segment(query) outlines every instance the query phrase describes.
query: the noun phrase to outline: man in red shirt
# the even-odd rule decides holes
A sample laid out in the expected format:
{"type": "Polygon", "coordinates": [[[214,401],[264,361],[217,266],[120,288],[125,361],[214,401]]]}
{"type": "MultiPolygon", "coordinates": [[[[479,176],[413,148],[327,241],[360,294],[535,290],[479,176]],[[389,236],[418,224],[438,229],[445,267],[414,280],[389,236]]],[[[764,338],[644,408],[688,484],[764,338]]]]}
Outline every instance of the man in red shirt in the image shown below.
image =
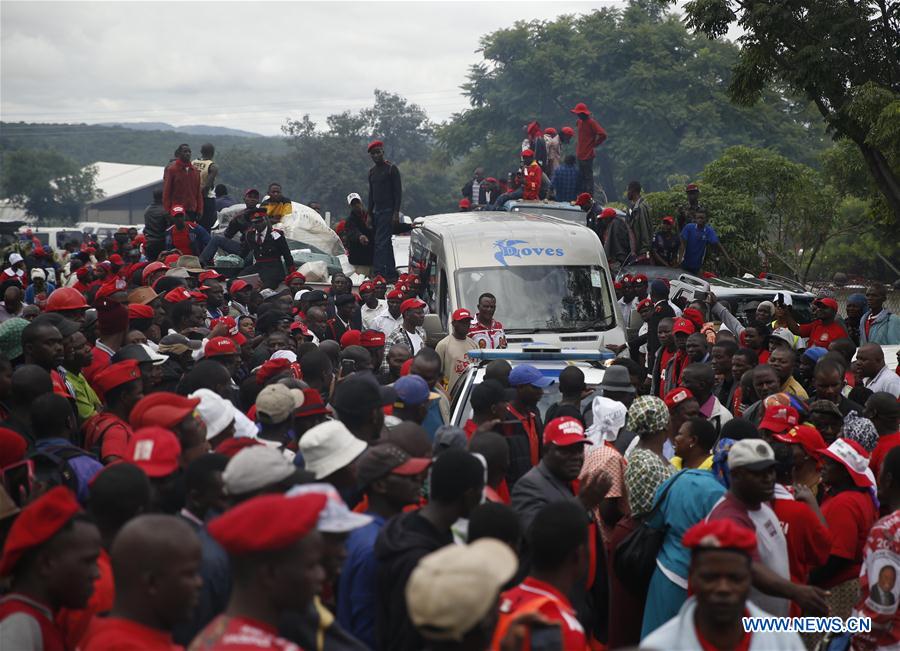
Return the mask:
{"type": "Polygon", "coordinates": [[[323,540],[316,526],[327,499],[323,493],[313,493],[294,497],[273,494],[250,498],[209,523],[208,532],[229,554],[233,584],[229,602],[225,612],[210,623],[191,644],[191,649],[238,649],[261,648],[300,651],[298,646],[277,636],[278,617],[285,611],[303,612],[321,590],[326,575],[322,566],[323,540]]]}
{"type": "Polygon", "coordinates": [[[189,145],[183,143],[175,150],[175,159],[165,168],[163,182],[163,207],[169,213],[175,205],[182,205],[193,219],[199,219],[203,212],[203,200],[201,186],[201,173],[191,164],[191,150],[189,145]]]}
{"type": "Polygon", "coordinates": [[[191,613],[196,604],[202,580],[200,576],[201,547],[199,539],[187,523],[172,515],[153,514],[138,516],[123,527],[117,535],[111,549],[112,568],[116,586],[115,603],[108,617],[95,619],[80,647],[81,651],[101,651],[113,648],[151,649],[160,651],[177,649],[170,634],[175,625],[190,618],[191,613]]]}
{"type": "Polygon", "coordinates": [[[94,581],[98,575],[97,561],[101,548],[100,533],[94,524],[79,516],[81,510],[73,493],[63,486],[52,489],[23,509],[12,526],[4,545],[0,569],[0,577],[10,578],[11,591],[0,599],[0,639],[4,649],[41,649],[47,651],[63,651],[66,647],[62,632],[52,618],[62,607],[83,608],[91,595],[94,581]]]}
{"type": "Polygon", "coordinates": [[[891,449],[900,445],[900,405],[890,393],[880,392],[872,395],[865,403],[864,416],[872,421],[879,436],[879,440],[871,455],[870,462],[870,467],[874,475],[878,478],[884,458],[891,449]]]}
{"type": "Polygon", "coordinates": [[[143,384],[137,360],[126,360],[111,365],[96,375],[94,384],[95,388],[106,404],[106,409],[89,418],[83,425],[85,449],[94,452],[101,461],[106,464],[126,457],[127,450],[133,431],[128,421],[132,409],[143,397],[143,384]]]}
{"type": "Polygon", "coordinates": [[[111,359],[125,343],[125,339],[128,331],[129,319],[127,308],[118,302],[106,298],[95,301],[99,336],[91,353],[92,359],[90,365],[84,368],[82,373],[89,383],[93,383],[97,374],[111,364],[111,359]]]}
{"type": "Polygon", "coordinates": [[[479,349],[499,349],[508,347],[502,323],[493,319],[496,309],[496,297],[488,292],[479,296],[476,317],[469,328],[469,335],[478,345],[479,349]]]}
{"type": "Polygon", "coordinates": [[[588,648],[585,633],[567,596],[586,573],[589,559],[588,534],[588,519],[583,508],[573,502],[558,502],[547,505],[536,514],[529,530],[529,548],[531,560],[531,572],[521,584],[501,594],[499,610],[501,617],[510,618],[518,611],[537,612],[560,625],[562,636],[561,648],[570,651],[583,651],[588,648]]]}
{"type": "Polygon", "coordinates": [[[849,337],[847,330],[835,320],[838,309],[838,305],[834,298],[820,298],[813,301],[812,310],[814,319],[811,323],[799,325],[788,307],[783,305],[777,305],[775,313],[776,320],[787,324],[788,328],[793,334],[808,338],[808,347],[818,346],[827,349],[830,343],[836,340],[849,337]]]}
{"type": "Polygon", "coordinates": [[[570,112],[578,116],[578,120],[576,124],[577,136],[576,156],[578,161],[580,179],[577,192],[586,192],[594,196],[593,164],[595,156],[594,149],[602,144],[607,138],[606,132],[598,122],[591,117],[591,113],[585,103],[579,102],[570,112]]]}

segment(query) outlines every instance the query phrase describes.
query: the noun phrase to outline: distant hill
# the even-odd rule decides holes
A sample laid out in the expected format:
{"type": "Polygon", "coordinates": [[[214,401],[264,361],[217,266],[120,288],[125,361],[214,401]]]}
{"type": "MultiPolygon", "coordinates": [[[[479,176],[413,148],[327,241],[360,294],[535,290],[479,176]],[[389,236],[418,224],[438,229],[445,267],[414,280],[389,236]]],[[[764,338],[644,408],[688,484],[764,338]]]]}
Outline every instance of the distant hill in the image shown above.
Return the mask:
{"type": "Polygon", "coordinates": [[[95,126],[116,127],[141,131],[169,131],[195,135],[223,136],[227,135],[241,137],[266,137],[261,134],[233,128],[207,125],[188,125],[176,126],[162,122],[111,122],[109,123],[99,123],[95,126]]]}

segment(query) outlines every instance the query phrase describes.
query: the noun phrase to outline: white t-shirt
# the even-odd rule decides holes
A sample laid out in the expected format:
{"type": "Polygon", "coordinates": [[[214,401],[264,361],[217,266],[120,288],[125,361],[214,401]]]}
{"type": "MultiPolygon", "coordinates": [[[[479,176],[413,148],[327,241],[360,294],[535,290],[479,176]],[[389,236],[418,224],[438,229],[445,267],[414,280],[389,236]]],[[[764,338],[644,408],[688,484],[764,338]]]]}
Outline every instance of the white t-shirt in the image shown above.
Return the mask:
{"type": "Polygon", "coordinates": [[[402,317],[398,317],[395,319],[387,310],[384,313],[374,319],[370,328],[384,333],[386,336],[395,330],[398,325],[402,324],[402,317]]]}
{"type": "Polygon", "coordinates": [[[380,316],[388,312],[388,308],[386,300],[378,299],[378,303],[375,308],[371,308],[364,304],[360,307],[361,318],[363,330],[375,329],[374,324],[375,320],[380,316]]]}
{"type": "Polygon", "coordinates": [[[406,333],[412,345],[413,349],[412,351],[413,355],[417,354],[421,349],[424,343],[423,338],[416,333],[407,331],[406,333]]]}

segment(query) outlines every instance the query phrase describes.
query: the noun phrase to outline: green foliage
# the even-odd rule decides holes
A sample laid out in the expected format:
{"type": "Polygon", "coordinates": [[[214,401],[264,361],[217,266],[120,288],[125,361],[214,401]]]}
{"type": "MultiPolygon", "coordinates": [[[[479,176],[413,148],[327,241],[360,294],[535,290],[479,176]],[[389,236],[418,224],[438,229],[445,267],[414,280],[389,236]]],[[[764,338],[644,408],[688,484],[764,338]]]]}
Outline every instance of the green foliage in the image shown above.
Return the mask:
{"type": "Polygon", "coordinates": [[[53,151],[17,150],[5,158],[0,182],[6,196],[17,206],[25,209],[28,214],[42,220],[56,220],[65,223],[74,223],[80,218],[84,204],[96,196],[95,182],[97,170],[93,167],[82,168],[78,163],[53,151]]]}
{"type": "Polygon", "coordinates": [[[691,0],[684,5],[687,25],[713,39],[721,36],[734,24],[742,30],[741,48],[729,86],[730,96],[741,105],[750,106],[764,98],[768,89],[781,84],[812,101],[836,137],[851,139],[859,149],[871,177],[884,198],[887,211],[895,224],[900,223],[900,62],[900,3],[881,0],[850,2],[843,0],[794,0],[786,3],[767,0],[691,0]]]}
{"type": "Polygon", "coordinates": [[[463,160],[465,175],[480,164],[496,177],[515,167],[524,125],[537,118],[543,126],[574,126],[575,118],[568,110],[578,101],[586,101],[609,134],[608,142],[598,149],[600,179],[610,198],[620,196],[629,180],[638,179],[648,189],[666,188],[666,177],[676,173],[693,177],[728,146],[750,143],[771,148],[795,160],[814,165],[822,145],[821,123],[810,106],[777,90],[765,92],[765,102],[752,110],[734,105],[723,90],[740,55],[735,45],[691,35],[675,16],[661,13],[658,2],[648,0],[620,9],[602,9],[579,17],[561,16],[554,21],[519,23],[481,38],[483,61],[471,67],[464,89],[472,106],[438,131],[450,154],[463,160]]]}

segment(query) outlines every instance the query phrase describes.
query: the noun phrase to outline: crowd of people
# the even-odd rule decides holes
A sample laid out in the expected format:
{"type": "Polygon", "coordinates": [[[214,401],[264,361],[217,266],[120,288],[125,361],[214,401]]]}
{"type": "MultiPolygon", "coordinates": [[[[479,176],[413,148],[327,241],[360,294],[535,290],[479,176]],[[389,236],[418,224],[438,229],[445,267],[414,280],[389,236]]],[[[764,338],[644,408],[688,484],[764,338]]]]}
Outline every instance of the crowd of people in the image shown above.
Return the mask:
{"type": "MultiPolygon", "coordinates": [[[[889,648],[900,644],[900,537],[900,376],[887,367],[882,345],[900,342],[900,318],[885,309],[886,288],[874,283],[842,313],[827,293],[815,298],[811,323],[800,323],[787,294],[761,302],[745,319],[713,295],[690,303],[672,303],[664,280],[625,274],[615,288],[624,324],[642,323],[593,387],[577,364],[565,367],[558,380],[559,400],[543,411],[539,405],[556,380],[530,364],[493,360],[470,393],[471,412],[454,425],[449,396],[471,363],[471,350],[506,348],[502,296],[483,294],[476,305],[452,312],[447,337],[432,342],[422,327],[427,309],[417,268],[400,275],[379,247],[399,226],[401,178],[374,141],[368,201],[353,193],[343,234],[357,278],[335,272],[323,290],[297,270],[279,223],[291,205],[277,184],[244,193],[245,206],[220,200],[211,148],[194,167],[187,145],[180,146],[142,234],[123,228],[106,243],[72,244],[56,253],[25,237],[0,273],[0,541],[0,649],[194,649],[438,650],[535,649],[811,649],[818,637],[743,630],[743,615],[871,616],[874,630],[852,637],[853,649],[889,648]],[[212,266],[218,251],[241,256],[246,266],[229,279],[212,266]],[[224,233],[213,235],[200,221],[236,205],[224,233]]],[[[702,208],[695,199],[679,220],[702,231],[702,208]]],[[[578,105],[579,125],[603,140],[585,105],[578,105]]],[[[640,226],[650,244],[639,252],[656,261],[655,236],[640,226]]],[[[638,186],[632,193],[635,218],[643,214],[638,186]]]]}

